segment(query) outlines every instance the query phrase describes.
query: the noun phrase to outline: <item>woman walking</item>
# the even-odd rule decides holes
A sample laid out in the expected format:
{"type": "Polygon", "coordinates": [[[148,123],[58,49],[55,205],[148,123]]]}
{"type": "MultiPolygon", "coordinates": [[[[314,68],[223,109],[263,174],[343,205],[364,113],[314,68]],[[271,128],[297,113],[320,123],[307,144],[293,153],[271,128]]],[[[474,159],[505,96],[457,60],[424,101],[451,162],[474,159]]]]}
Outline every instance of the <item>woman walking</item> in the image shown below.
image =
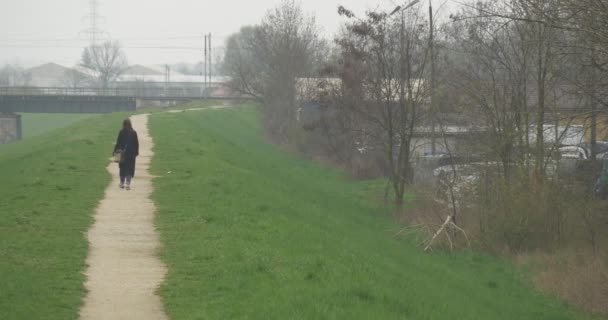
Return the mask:
{"type": "Polygon", "coordinates": [[[133,128],[130,119],[123,120],[123,127],[118,136],[114,149],[114,153],[119,153],[121,154],[119,162],[120,176],[120,188],[123,189],[130,190],[131,184],[131,180],[133,179],[135,172],[135,168],[136,158],[139,154],[139,145],[137,133],[133,128]]]}

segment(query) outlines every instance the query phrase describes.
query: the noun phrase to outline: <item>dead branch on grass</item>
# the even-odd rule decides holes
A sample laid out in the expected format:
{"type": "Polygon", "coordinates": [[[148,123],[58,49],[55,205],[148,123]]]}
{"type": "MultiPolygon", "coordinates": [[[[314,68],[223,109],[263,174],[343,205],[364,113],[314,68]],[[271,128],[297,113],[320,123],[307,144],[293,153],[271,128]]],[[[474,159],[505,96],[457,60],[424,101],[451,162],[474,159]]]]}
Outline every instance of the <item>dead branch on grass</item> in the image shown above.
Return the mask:
{"type": "Polygon", "coordinates": [[[451,236],[449,231],[452,230],[459,232],[463,234],[470,248],[471,244],[469,238],[465,230],[459,227],[454,223],[452,214],[448,216],[445,221],[442,225],[437,231],[425,247],[424,252],[429,252],[427,251],[432,250],[432,246],[435,241],[441,234],[445,234],[450,245],[451,251],[455,247],[451,236]]]}

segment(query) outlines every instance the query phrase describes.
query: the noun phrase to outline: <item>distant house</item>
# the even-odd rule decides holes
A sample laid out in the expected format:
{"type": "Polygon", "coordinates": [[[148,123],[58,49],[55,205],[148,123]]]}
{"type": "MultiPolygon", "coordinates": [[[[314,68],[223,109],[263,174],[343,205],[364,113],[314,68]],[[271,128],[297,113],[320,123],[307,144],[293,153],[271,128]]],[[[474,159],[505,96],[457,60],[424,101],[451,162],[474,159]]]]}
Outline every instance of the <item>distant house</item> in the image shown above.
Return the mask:
{"type": "Polygon", "coordinates": [[[113,85],[120,88],[134,88],[144,92],[159,90],[165,90],[165,94],[169,96],[198,96],[209,95],[225,97],[238,97],[239,95],[228,88],[225,84],[229,82],[229,77],[219,76],[214,76],[207,80],[210,82],[205,87],[205,78],[200,75],[190,75],[181,73],[161,65],[155,66],[149,66],[135,65],[128,68],[118,79],[113,85]]]}
{"type": "MultiPolygon", "coordinates": [[[[127,67],[118,78],[109,85],[110,89],[119,88],[135,89],[135,91],[115,91],[119,92],[134,92],[139,97],[155,97],[159,96],[174,97],[202,97],[209,96],[229,98],[247,98],[247,96],[234,91],[227,84],[231,78],[223,76],[213,76],[207,79],[202,75],[183,74],[163,65],[137,65],[127,67]]],[[[100,86],[97,72],[79,65],[68,67],[51,62],[22,71],[24,79],[15,80],[11,78],[5,79],[0,77],[0,86],[22,86],[44,88],[96,88],[100,86]]]]}
{"type": "MultiPolygon", "coordinates": [[[[328,95],[342,93],[345,87],[341,78],[295,78],[295,86],[296,98],[301,101],[314,101],[319,100],[328,95]]],[[[400,100],[399,90],[400,86],[399,80],[395,79],[383,81],[380,85],[383,89],[391,87],[393,91],[391,98],[392,103],[400,100]]],[[[422,79],[412,79],[411,84],[414,97],[419,94],[415,99],[423,98],[426,82],[422,79]]],[[[363,98],[371,100],[375,100],[372,86],[368,83],[364,83],[361,88],[364,93],[363,98]]]]}
{"type": "Polygon", "coordinates": [[[28,69],[27,72],[30,77],[30,86],[39,87],[70,87],[83,86],[89,77],[82,71],[71,68],[65,67],[55,63],[49,63],[28,69]]]}
{"type": "Polygon", "coordinates": [[[152,68],[140,65],[134,65],[129,67],[123,72],[122,77],[127,78],[134,76],[146,77],[155,76],[164,76],[164,73],[159,70],[152,69],[152,68]]]}
{"type": "MultiPolygon", "coordinates": [[[[204,77],[200,75],[189,75],[178,72],[173,69],[166,69],[166,67],[162,65],[152,65],[148,66],[138,65],[133,65],[126,69],[115,83],[120,86],[126,84],[139,82],[143,82],[161,84],[168,84],[172,87],[190,87],[194,86],[199,87],[204,84],[204,77]]],[[[228,79],[222,76],[213,76],[210,80],[210,84],[226,83],[228,79]]]]}

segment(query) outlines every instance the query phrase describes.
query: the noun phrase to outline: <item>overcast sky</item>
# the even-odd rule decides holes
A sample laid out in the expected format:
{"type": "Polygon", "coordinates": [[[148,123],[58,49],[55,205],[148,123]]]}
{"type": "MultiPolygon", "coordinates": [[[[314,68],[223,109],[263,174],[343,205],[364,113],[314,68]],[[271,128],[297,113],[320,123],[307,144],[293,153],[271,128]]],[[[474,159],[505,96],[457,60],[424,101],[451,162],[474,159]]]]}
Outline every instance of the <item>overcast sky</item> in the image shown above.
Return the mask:
{"type": "MultiPolygon", "coordinates": [[[[119,40],[125,48],[130,64],[158,64],[184,62],[195,63],[201,60],[204,33],[213,33],[213,44],[219,53],[226,37],[237,31],[241,26],[258,23],[269,9],[277,5],[281,0],[146,0],[99,0],[99,13],[103,18],[99,27],[107,33],[107,37],[119,40]]],[[[53,61],[64,65],[75,65],[78,61],[82,48],[90,42],[84,32],[88,27],[89,0],[0,0],[0,64],[13,63],[29,66],[53,61]]],[[[390,11],[398,0],[301,0],[305,11],[315,15],[326,36],[330,37],[339,27],[341,20],[337,14],[337,5],[344,5],[361,14],[367,9],[380,7],[390,11]]],[[[433,0],[436,7],[448,0],[433,0]]]]}

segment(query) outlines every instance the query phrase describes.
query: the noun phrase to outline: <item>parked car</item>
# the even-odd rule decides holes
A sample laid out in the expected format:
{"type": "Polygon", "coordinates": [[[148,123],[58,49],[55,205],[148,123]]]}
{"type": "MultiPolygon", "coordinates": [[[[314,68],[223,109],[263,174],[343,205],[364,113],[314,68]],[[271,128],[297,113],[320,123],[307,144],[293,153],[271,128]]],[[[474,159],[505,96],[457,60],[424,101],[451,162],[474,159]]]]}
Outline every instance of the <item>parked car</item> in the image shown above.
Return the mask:
{"type": "Polygon", "coordinates": [[[563,146],[558,149],[560,158],[563,159],[569,159],[586,160],[589,158],[588,153],[586,149],[580,146],[563,146]]]}
{"type": "MultiPolygon", "coordinates": [[[[604,159],[608,159],[608,142],[601,141],[597,141],[597,159],[603,160],[604,159]]],[[[585,154],[584,159],[585,160],[589,159],[591,155],[591,144],[587,143],[586,143],[575,146],[583,149],[585,154]]],[[[572,150],[571,148],[576,147],[574,146],[566,146],[563,148],[569,148],[565,150],[572,150]]]]}

